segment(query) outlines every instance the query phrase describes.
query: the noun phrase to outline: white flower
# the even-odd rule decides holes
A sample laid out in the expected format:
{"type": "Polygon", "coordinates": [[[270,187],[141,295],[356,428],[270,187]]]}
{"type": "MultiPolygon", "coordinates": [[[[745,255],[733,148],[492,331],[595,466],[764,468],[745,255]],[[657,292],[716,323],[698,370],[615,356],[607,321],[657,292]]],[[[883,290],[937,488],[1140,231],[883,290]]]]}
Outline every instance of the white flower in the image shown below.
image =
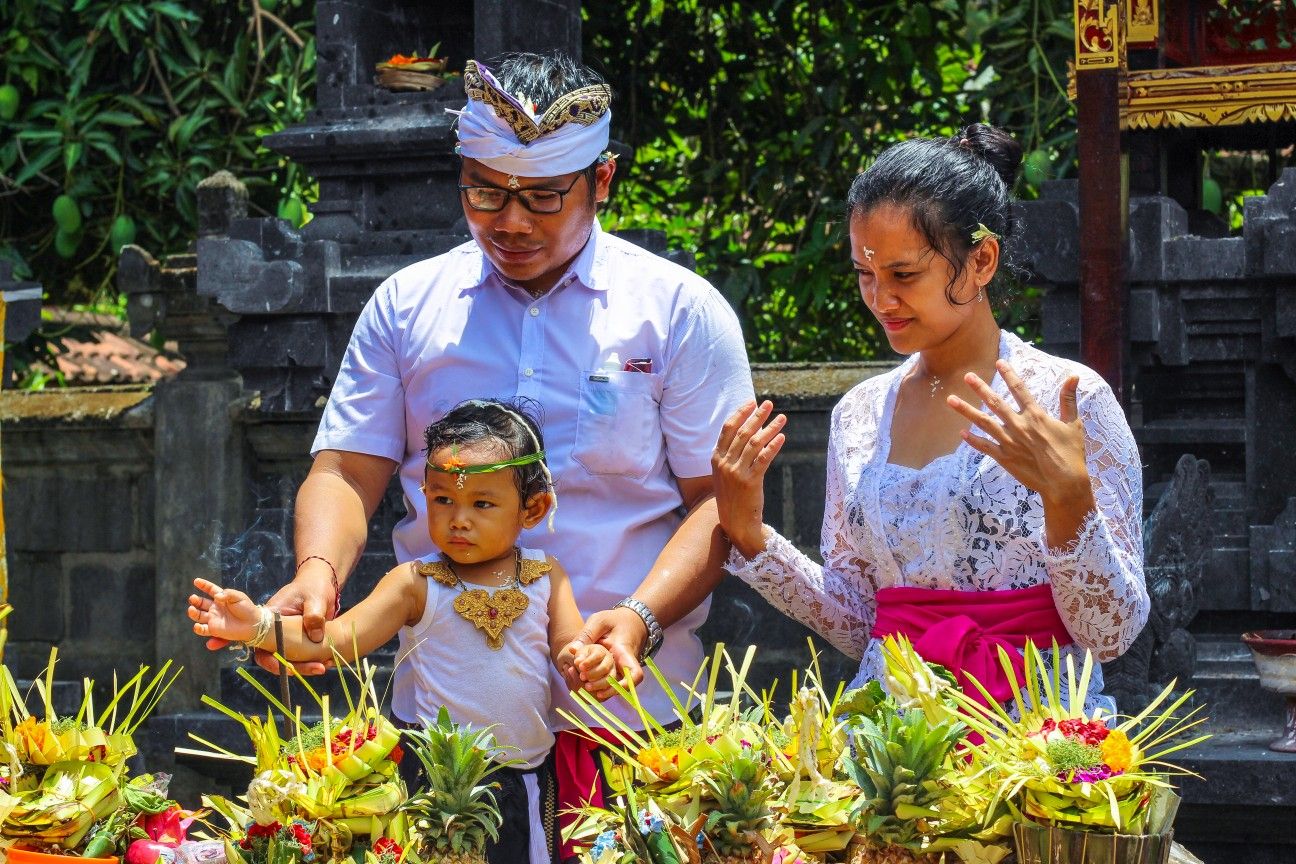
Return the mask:
{"type": "Polygon", "coordinates": [[[248,788],[247,801],[254,820],[259,825],[268,825],[281,820],[280,814],[284,812],[293,795],[304,795],[307,790],[304,783],[295,779],[290,772],[279,770],[267,770],[254,777],[248,788]]]}

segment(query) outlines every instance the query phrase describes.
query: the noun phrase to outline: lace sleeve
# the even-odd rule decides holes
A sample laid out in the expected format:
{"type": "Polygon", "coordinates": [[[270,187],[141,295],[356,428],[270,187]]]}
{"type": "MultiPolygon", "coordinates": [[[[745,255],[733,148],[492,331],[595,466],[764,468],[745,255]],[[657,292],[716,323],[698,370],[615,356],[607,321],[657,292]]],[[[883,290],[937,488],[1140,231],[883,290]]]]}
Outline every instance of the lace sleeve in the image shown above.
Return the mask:
{"type": "Polygon", "coordinates": [[[1085,427],[1087,459],[1096,505],[1073,544],[1061,550],[1050,549],[1040,538],[1057,608],[1077,644],[1092,651],[1096,660],[1107,662],[1126,652],[1145,624],[1151,607],[1144,579],[1141,525],[1142,491],[1141,466],[1136,444],[1119,403],[1105,382],[1099,382],[1089,394],[1079,395],[1078,408],[1085,427]]]}
{"type": "Polygon", "coordinates": [[[821,548],[825,564],[820,566],[776,532],[770,532],[763,551],[749,562],[735,550],[730,555],[727,568],[763,596],[775,608],[817,632],[842,652],[855,659],[863,658],[875,616],[875,590],[871,566],[866,563],[856,547],[857,530],[849,522],[851,507],[843,462],[840,455],[842,428],[835,410],[829,443],[825,515],[822,531],[821,548]]]}

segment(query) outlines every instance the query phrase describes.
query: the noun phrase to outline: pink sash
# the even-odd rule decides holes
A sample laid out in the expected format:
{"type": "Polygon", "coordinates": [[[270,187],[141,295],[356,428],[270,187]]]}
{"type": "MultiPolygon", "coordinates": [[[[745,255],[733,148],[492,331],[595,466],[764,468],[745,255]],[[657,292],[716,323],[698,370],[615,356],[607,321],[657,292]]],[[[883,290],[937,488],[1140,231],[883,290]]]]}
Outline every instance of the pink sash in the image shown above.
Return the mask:
{"type": "Polygon", "coordinates": [[[984,696],[967,680],[970,674],[1000,703],[1013,697],[1011,683],[999,662],[998,647],[1006,648],[1019,682],[1024,680],[1024,661],[1020,653],[1028,640],[1045,649],[1055,641],[1064,646],[1073,641],[1057,611],[1049,584],[1016,590],[980,591],[939,590],[905,587],[879,589],[877,596],[877,613],[872,635],[876,638],[899,634],[909,638],[918,654],[928,661],[944,666],[954,674],[965,693],[984,704],[984,696]]]}

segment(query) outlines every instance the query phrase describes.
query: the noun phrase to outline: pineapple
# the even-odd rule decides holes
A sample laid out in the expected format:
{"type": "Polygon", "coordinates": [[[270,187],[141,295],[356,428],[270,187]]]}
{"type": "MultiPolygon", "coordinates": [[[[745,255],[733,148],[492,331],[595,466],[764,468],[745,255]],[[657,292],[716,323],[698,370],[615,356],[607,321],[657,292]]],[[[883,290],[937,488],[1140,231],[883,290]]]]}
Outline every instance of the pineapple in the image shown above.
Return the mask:
{"type": "Polygon", "coordinates": [[[913,854],[937,831],[944,799],[953,792],[935,778],[964,730],[960,724],[932,723],[921,710],[900,711],[886,705],[873,717],[858,717],[855,722],[855,756],[845,761],[847,770],[863,794],[853,813],[862,835],[852,847],[851,864],[900,864],[904,862],[937,860],[935,856],[913,854]]]}
{"type": "Polygon", "coordinates": [[[447,711],[442,708],[435,723],[423,730],[406,730],[414,754],[424,766],[427,787],[409,798],[400,808],[397,819],[408,836],[392,838],[403,845],[413,844],[413,853],[426,864],[484,864],[487,840],[497,840],[502,817],[492,790],[496,785],[487,779],[503,767],[516,764],[516,760],[498,760],[501,751],[489,729],[478,730],[452,722],[447,711]]]}
{"type": "Polygon", "coordinates": [[[710,848],[705,851],[702,860],[708,864],[744,864],[764,860],[755,839],[772,826],[770,800],[777,791],[766,765],[758,754],[750,750],[745,750],[740,754],[726,758],[705,774],[703,779],[709,796],[715,803],[703,826],[703,832],[710,848]]]}

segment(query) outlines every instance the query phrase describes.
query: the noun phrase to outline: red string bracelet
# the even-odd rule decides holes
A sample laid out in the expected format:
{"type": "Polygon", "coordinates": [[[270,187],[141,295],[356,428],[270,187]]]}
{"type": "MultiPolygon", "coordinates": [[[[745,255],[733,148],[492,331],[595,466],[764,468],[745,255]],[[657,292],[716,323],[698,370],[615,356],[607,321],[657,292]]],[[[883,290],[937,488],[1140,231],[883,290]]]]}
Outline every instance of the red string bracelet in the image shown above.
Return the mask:
{"type": "Polygon", "coordinates": [[[329,566],[332,576],[332,584],[335,594],[334,608],[332,617],[336,617],[340,609],[340,587],[338,574],[334,565],[327,559],[321,556],[315,555],[309,555],[302,559],[297,565],[294,575],[298,572],[305,563],[310,560],[320,560],[329,566]]]}

